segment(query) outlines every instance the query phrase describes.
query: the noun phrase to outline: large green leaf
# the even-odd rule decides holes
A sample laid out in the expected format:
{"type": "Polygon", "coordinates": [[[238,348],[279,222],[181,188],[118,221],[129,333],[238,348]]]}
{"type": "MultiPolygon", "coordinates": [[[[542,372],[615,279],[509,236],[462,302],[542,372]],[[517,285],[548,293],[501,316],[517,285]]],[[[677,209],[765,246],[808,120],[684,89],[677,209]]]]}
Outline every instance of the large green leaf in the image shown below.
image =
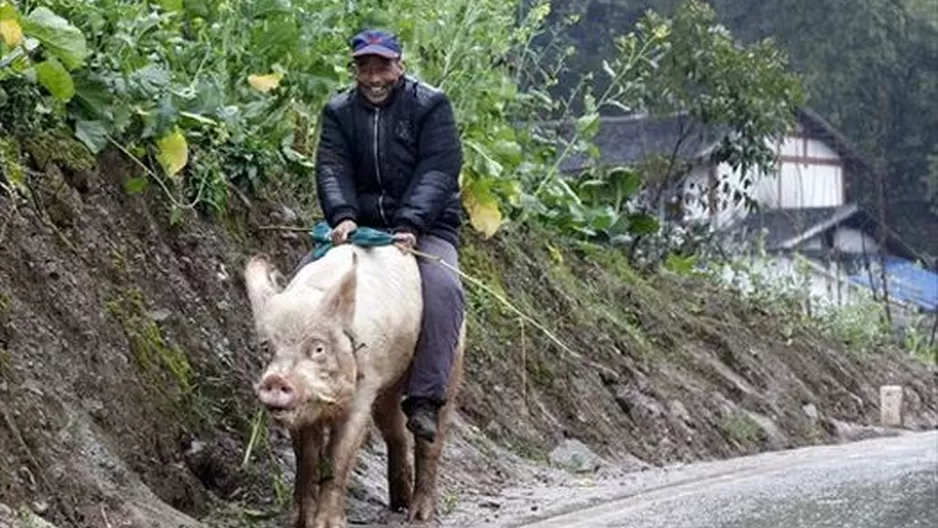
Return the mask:
{"type": "Polygon", "coordinates": [[[184,3],[183,0],[159,0],[159,4],[162,9],[168,12],[172,12],[181,11],[184,3]]]}
{"type": "Polygon", "coordinates": [[[617,168],[610,171],[608,175],[609,180],[613,187],[619,194],[621,198],[626,199],[632,196],[641,189],[642,183],[642,179],[638,172],[634,170],[626,168],[617,168]]]}
{"type": "Polygon", "coordinates": [[[75,87],[71,75],[59,61],[53,57],[35,65],[38,82],[48,90],[53,96],[62,101],[69,101],[75,94],[75,87]]]}
{"type": "Polygon", "coordinates": [[[23,34],[19,14],[15,6],[3,1],[0,5],[0,38],[8,47],[13,48],[20,45],[23,39],[23,34]]]}
{"type": "Polygon", "coordinates": [[[636,235],[648,235],[656,233],[661,228],[657,219],[647,214],[634,214],[629,216],[629,231],[636,235]]]}
{"type": "Polygon", "coordinates": [[[259,0],[254,2],[254,16],[257,18],[263,18],[281,14],[292,14],[292,8],[290,0],[259,0]]]}
{"type": "Polygon", "coordinates": [[[108,131],[104,123],[97,121],[80,120],[75,123],[75,135],[91,152],[96,154],[102,151],[108,145],[108,131]]]}
{"type": "Polygon", "coordinates": [[[515,165],[519,164],[523,159],[523,153],[519,144],[515,141],[502,139],[497,141],[493,146],[493,150],[500,158],[509,163],[515,165]]]}
{"type": "Polygon", "coordinates": [[[71,105],[73,116],[80,119],[98,120],[96,119],[111,120],[114,116],[115,97],[103,79],[80,72],[73,77],[76,93],[71,105]]]}
{"type": "Polygon", "coordinates": [[[16,6],[11,3],[4,1],[0,1],[0,20],[13,20],[20,21],[20,16],[16,6]]]}
{"type": "Polygon", "coordinates": [[[473,227],[487,238],[492,237],[502,224],[502,216],[497,199],[491,192],[492,179],[477,179],[462,189],[462,201],[469,215],[470,222],[473,227]]]}
{"type": "Polygon", "coordinates": [[[22,25],[26,34],[37,39],[46,49],[50,53],[59,59],[67,69],[72,70],[81,66],[88,55],[85,38],[81,31],[66,20],[45,7],[38,7],[22,20],[22,25]]]}
{"type": "Polygon", "coordinates": [[[585,138],[592,138],[599,130],[601,123],[599,113],[591,113],[579,117],[576,121],[576,128],[578,133],[585,138]]]}

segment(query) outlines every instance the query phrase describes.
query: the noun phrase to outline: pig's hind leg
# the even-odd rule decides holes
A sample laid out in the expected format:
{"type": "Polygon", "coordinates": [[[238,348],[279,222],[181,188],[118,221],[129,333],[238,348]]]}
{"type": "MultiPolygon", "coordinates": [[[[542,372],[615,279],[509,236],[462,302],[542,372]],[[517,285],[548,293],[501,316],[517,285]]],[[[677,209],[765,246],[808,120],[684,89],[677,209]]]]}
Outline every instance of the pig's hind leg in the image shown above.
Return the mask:
{"type": "Polygon", "coordinates": [[[438,412],[437,434],[434,442],[430,443],[423,439],[415,439],[415,456],[416,482],[413,496],[408,515],[408,521],[428,521],[436,514],[437,493],[437,478],[440,459],[443,451],[446,435],[451,425],[457,397],[461,388],[464,375],[464,360],[466,325],[465,319],[461,326],[454,365],[446,392],[446,402],[438,412]]]}
{"type": "Polygon", "coordinates": [[[392,511],[401,512],[408,510],[411,502],[411,496],[413,485],[413,469],[409,459],[408,432],[406,428],[406,417],[402,411],[400,403],[405,383],[407,378],[403,375],[401,380],[379,397],[375,404],[373,416],[387,446],[387,474],[389,494],[389,506],[392,511]]]}

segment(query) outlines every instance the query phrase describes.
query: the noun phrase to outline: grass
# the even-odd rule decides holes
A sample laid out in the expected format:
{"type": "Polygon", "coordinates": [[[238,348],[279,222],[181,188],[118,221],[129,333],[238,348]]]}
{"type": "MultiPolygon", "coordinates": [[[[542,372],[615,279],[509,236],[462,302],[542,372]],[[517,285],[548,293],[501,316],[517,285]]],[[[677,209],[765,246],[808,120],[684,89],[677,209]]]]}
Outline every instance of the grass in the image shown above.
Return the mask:
{"type": "Polygon", "coordinates": [[[758,441],[762,433],[761,427],[751,418],[747,415],[738,413],[724,419],[722,428],[728,438],[740,444],[748,444],[758,441]]]}

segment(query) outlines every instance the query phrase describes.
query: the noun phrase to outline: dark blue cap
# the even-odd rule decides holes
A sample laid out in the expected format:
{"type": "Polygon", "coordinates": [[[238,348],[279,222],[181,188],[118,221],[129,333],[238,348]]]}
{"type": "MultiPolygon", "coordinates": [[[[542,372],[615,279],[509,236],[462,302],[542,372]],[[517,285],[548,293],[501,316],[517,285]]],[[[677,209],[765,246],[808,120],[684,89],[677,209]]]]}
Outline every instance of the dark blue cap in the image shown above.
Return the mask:
{"type": "Polygon", "coordinates": [[[350,42],[353,57],[357,57],[365,55],[376,55],[392,59],[400,58],[402,50],[399,40],[394,34],[380,30],[365,30],[354,36],[350,42]]]}

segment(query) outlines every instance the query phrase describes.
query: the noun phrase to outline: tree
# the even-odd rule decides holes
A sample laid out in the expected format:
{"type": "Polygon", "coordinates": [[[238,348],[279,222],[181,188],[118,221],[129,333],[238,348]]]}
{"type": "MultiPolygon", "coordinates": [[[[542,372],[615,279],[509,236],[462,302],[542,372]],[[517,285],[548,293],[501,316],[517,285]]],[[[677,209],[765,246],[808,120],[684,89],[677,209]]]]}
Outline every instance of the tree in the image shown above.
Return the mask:
{"type": "MultiPolygon", "coordinates": [[[[718,18],[742,42],[757,42],[769,36],[789,55],[792,67],[803,76],[807,103],[849,138],[865,158],[882,160],[887,180],[887,221],[909,244],[938,255],[938,217],[929,213],[924,176],[928,173],[928,156],[938,152],[938,86],[938,11],[934,0],[829,0],[821,3],[815,0],[710,0],[718,18]]],[[[592,68],[616,53],[607,46],[609,32],[635,21],[649,6],[665,16],[676,12],[676,0],[619,0],[608,2],[574,2],[570,0],[554,0],[558,12],[577,12],[583,21],[565,32],[572,46],[583,50],[582,69],[592,68]]],[[[877,207],[878,192],[873,174],[854,184],[847,198],[872,208],[877,207]]],[[[577,72],[575,67],[554,92],[559,95],[573,89],[577,72]]]]}
{"type": "MultiPolygon", "coordinates": [[[[686,112],[696,121],[706,126],[722,126],[728,133],[712,155],[713,161],[727,163],[742,174],[749,175],[753,169],[761,173],[772,173],[776,159],[771,143],[781,138],[794,123],[794,113],[804,98],[800,79],[789,70],[787,57],[769,38],[747,46],[739,45],[731,33],[717,22],[716,12],[706,3],[696,0],[689,0],[678,7],[672,21],[664,24],[669,28],[666,53],[660,59],[657,71],[645,92],[645,106],[654,114],[686,112]]],[[[659,14],[648,13],[645,24],[662,24],[659,14]]],[[[670,178],[662,184],[670,185],[670,178]]]]}
{"type": "MultiPolygon", "coordinates": [[[[799,77],[788,70],[787,57],[768,39],[749,46],[740,46],[729,31],[716,22],[716,13],[704,2],[693,0],[683,2],[671,18],[649,11],[638,21],[633,32],[615,37],[616,55],[602,62],[600,71],[585,74],[573,93],[581,98],[581,104],[567,106],[567,110],[582,108],[583,114],[574,119],[564,139],[564,154],[587,152],[593,163],[571,183],[571,191],[587,204],[564,213],[542,210],[542,215],[551,215],[551,219],[591,237],[630,238],[634,254],[639,242],[659,232],[658,214],[664,197],[684,168],[677,155],[688,136],[700,126],[723,130],[723,139],[711,155],[716,163],[725,162],[746,175],[772,172],[776,160],[771,140],[780,138],[793,124],[796,110],[804,98],[799,77]],[[590,142],[600,129],[600,113],[647,113],[653,116],[681,115],[681,133],[668,153],[634,167],[605,168],[597,162],[598,150],[590,142]]],[[[560,202],[559,188],[567,183],[554,172],[535,191],[538,198],[550,204],[560,202]]],[[[737,203],[745,200],[750,181],[738,192],[737,203]]]]}

